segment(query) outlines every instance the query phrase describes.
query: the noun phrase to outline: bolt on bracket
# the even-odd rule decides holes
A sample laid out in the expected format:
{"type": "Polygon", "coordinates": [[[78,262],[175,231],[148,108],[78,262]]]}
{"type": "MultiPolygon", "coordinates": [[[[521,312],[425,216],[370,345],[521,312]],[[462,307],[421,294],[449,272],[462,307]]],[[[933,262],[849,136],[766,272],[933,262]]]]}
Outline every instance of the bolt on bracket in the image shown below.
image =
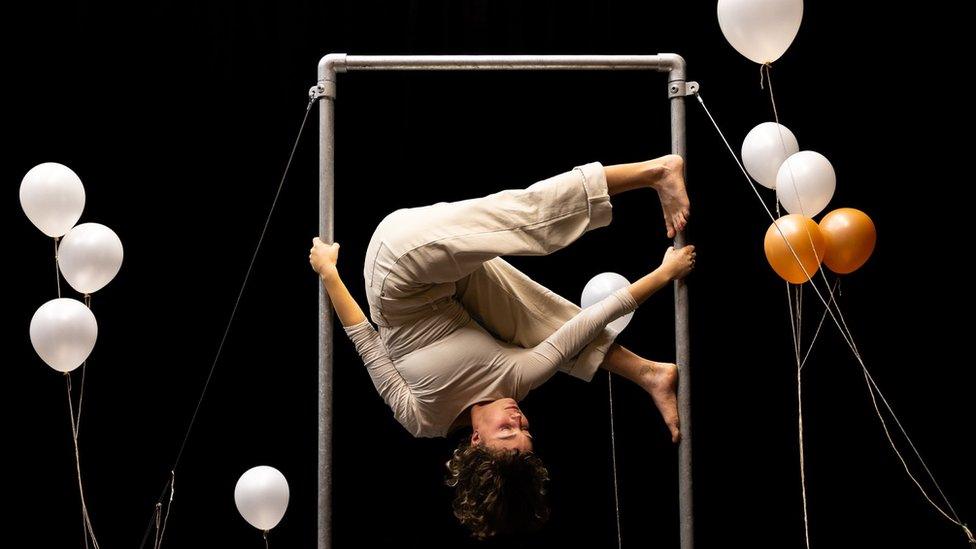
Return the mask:
{"type": "Polygon", "coordinates": [[[309,91],[309,98],[312,100],[318,100],[324,97],[331,99],[334,99],[336,95],[336,86],[334,81],[326,80],[321,80],[316,85],[311,87],[309,91]]]}
{"type": "Polygon", "coordinates": [[[699,84],[694,81],[675,81],[669,83],[668,92],[668,97],[671,98],[697,94],[699,90],[699,84]]]}

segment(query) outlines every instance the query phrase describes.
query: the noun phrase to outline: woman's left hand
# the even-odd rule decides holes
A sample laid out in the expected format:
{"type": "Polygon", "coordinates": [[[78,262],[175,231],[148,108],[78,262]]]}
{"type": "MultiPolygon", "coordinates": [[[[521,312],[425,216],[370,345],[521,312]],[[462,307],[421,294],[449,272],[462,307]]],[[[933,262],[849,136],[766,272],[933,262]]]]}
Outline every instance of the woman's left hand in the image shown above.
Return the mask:
{"type": "Polygon", "coordinates": [[[312,267],[322,278],[337,273],[336,267],[340,245],[338,243],[326,244],[318,237],[313,238],[313,245],[310,251],[309,260],[312,267]]]}

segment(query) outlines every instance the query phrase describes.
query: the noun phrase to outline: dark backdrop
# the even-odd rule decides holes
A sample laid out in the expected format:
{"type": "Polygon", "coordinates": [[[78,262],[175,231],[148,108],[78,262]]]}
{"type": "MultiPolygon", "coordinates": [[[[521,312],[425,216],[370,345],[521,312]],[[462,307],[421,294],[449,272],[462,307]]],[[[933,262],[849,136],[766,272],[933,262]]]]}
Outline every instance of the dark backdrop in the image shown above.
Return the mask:
{"type": "MultiPolygon", "coordinates": [[[[92,300],[100,335],[89,364],[80,444],[89,506],[103,548],[137,547],[200,393],[302,116],[320,57],[327,53],[681,53],[735,147],[750,128],[772,116],[757,66],[734,52],[720,33],[713,2],[479,2],[145,2],[110,8],[98,2],[40,3],[5,18],[3,220],[14,253],[8,254],[3,381],[8,534],[23,533],[37,547],[82,545],[63,379],[40,361],[29,344],[28,325],[35,308],[56,295],[51,244],[21,213],[16,191],[26,170],[43,161],[63,162],[82,176],[88,197],[82,221],[102,222],[118,232],[126,248],[122,272],[92,300]]],[[[833,206],[861,207],[878,223],[880,242],[868,266],[844,280],[842,304],[869,366],[962,517],[976,515],[971,455],[970,287],[961,263],[970,223],[956,193],[968,187],[966,117],[955,105],[953,13],[932,3],[906,8],[890,3],[854,11],[850,2],[809,2],[796,42],[772,70],[782,120],[806,148],[825,153],[839,174],[833,206]]],[[[343,74],[337,107],[336,239],[344,245],[339,268],[362,303],[361,258],[374,225],[392,209],[471,197],[530,183],[589,161],[632,162],[669,152],[666,87],[659,73],[343,74]]],[[[784,284],[768,268],[760,244],[769,222],[698,105],[688,101],[688,175],[695,216],[689,232],[702,260],[691,279],[697,546],[801,547],[803,534],[798,463],[796,388],[784,284]]],[[[305,258],[317,225],[317,121],[313,114],[180,466],[167,547],[261,547],[259,535],[236,513],[232,491],[241,472],[257,464],[274,465],[289,478],[292,497],[287,515],[272,535],[272,547],[312,547],[315,540],[317,281],[305,258]]],[[[885,441],[858,367],[829,322],[804,376],[806,460],[813,547],[963,547],[960,531],[926,504],[885,441]]],[[[335,356],[335,534],[337,547],[473,547],[449,515],[449,492],[440,483],[452,440],[415,440],[402,430],[377,396],[350,343],[338,333],[335,356]]],[[[588,384],[559,374],[523,403],[552,474],[553,519],[542,534],[504,546],[615,546],[605,374],[588,384]]],[[[631,546],[677,546],[676,452],[648,395],[618,379],[615,385],[624,544],[631,546]]],[[[634,279],[655,266],[667,244],[653,192],[616,198],[613,224],[548,257],[512,257],[512,263],[571,300],[597,272],[612,270],[634,279]]],[[[647,301],[620,341],[649,358],[673,360],[671,291],[647,301]]],[[[821,306],[807,293],[807,327],[820,318],[821,306]]]]}

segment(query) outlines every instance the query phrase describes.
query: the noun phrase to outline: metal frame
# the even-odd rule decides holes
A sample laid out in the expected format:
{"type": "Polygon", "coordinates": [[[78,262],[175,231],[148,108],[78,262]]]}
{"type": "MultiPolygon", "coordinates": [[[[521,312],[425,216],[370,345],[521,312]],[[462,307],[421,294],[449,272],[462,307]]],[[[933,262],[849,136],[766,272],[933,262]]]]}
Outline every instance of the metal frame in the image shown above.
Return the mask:
{"type": "MultiPolygon", "coordinates": [[[[462,55],[360,56],[335,53],[323,56],[318,65],[318,83],[309,92],[320,104],[320,168],[319,173],[320,207],[319,233],[325,242],[334,242],[334,128],[337,73],[352,71],[395,71],[415,70],[433,71],[592,70],[650,70],[668,73],[668,94],[671,110],[672,152],[686,158],[685,119],[685,96],[697,92],[697,83],[686,81],[686,62],[678,54],[638,55],[462,55]]],[[[318,549],[332,549],[332,469],[333,401],[333,316],[332,305],[323,286],[319,285],[319,397],[318,549]]],[[[679,413],[682,435],[679,451],[679,489],[681,549],[693,549],[690,360],[688,310],[688,290],[684,279],[674,282],[675,311],[676,360],[679,366],[679,413]]],[[[684,233],[677,233],[674,243],[677,248],[685,244],[684,233]]]]}

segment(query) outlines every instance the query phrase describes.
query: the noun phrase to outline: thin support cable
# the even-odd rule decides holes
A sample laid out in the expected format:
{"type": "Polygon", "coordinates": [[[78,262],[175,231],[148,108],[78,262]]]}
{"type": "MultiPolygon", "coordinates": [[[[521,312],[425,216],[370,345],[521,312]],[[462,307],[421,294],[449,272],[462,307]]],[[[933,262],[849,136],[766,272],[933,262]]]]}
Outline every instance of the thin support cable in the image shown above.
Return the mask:
{"type": "MultiPolygon", "coordinates": [[[[752,180],[708,109],[703,100],[700,93],[695,93],[696,97],[730,152],[742,171],[751,187],[759,198],[766,212],[773,221],[798,264],[804,272],[810,284],[838,329],[868,378],[872,383],[888,409],[901,429],[903,434],[915,452],[934,484],[938,485],[914,444],[898,420],[890,406],[871,376],[852,339],[852,333],[847,329],[846,322],[842,322],[822,294],[809,273],[803,265],[791,243],[786,238],[769,209],[766,205],[752,180]]],[[[962,528],[972,543],[976,543],[969,528],[959,520],[951,518],[939,507],[933,504],[944,516],[962,528]]],[[[943,497],[948,501],[943,492],[943,497]]],[[[838,314],[842,314],[838,309],[838,314]]]]}
{"type": "MultiPolygon", "coordinates": [[[[961,523],[961,519],[958,516],[919,452],[891,408],[889,406],[889,411],[912,448],[929,477],[939,492],[950,511],[954,517],[954,522],[959,525],[967,532],[967,536],[972,540],[972,534],[965,525],[961,523]]],[[[847,325],[843,312],[838,303],[833,298],[831,294],[831,301],[836,309],[838,316],[851,343],[851,348],[868,377],[873,383],[873,379],[867,371],[854,340],[853,334],[847,325]]],[[[784,138],[782,128],[779,124],[779,117],[774,95],[770,70],[770,63],[764,65],[769,86],[769,96],[782,146],[785,152],[786,147],[784,138]]],[[[797,203],[802,207],[798,189],[795,183],[795,179],[793,175],[792,166],[787,162],[793,182],[793,187],[796,194],[797,203]]],[[[828,282],[825,271],[821,265],[818,269],[825,282],[828,282]]],[[[813,240],[809,230],[806,230],[812,246],[813,248],[813,240]]],[[[893,450],[901,457],[889,436],[889,440],[892,444],[893,450]]],[[[878,388],[878,394],[881,395],[887,407],[887,402],[878,388]]],[[[916,480],[909,471],[909,476],[918,484],[916,480]]],[[[923,495],[931,502],[927,495],[923,490],[923,495]]],[[[879,417],[883,423],[883,418],[879,417]]]]}
{"type": "Polygon", "coordinates": [[[160,515],[162,515],[162,521],[161,526],[157,521],[156,543],[155,541],[154,549],[160,549],[163,537],[164,536],[173,501],[175,494],[175,471],[171,471],[171,476],[169,484],[169,496],[164,515],[159,507],[158,507],[160,515]]]}
{"type": "MultiPolygon", "coordinates": [[[[165,484],[157,501],[157,507],[146,528],[139,548],[143,549],[158,513],[158,508],[169,488],[172,502],[172,485],[176,470],[180,462],[204,399],[211,382],[223,349],[257,258],[283,187],[305,128],[309,114],[318,97],[313,97],[309,101],[296,137],[291,149],[281,178],[258,240],[251,258],[242,283],[210,368],[205,382],[192,414],[182,442],[173,465],[170,469],[172,475],[165,484]]],[[[162,543],[162,534],[166,523],[160,531],[157,545],[162,543]]]]}

